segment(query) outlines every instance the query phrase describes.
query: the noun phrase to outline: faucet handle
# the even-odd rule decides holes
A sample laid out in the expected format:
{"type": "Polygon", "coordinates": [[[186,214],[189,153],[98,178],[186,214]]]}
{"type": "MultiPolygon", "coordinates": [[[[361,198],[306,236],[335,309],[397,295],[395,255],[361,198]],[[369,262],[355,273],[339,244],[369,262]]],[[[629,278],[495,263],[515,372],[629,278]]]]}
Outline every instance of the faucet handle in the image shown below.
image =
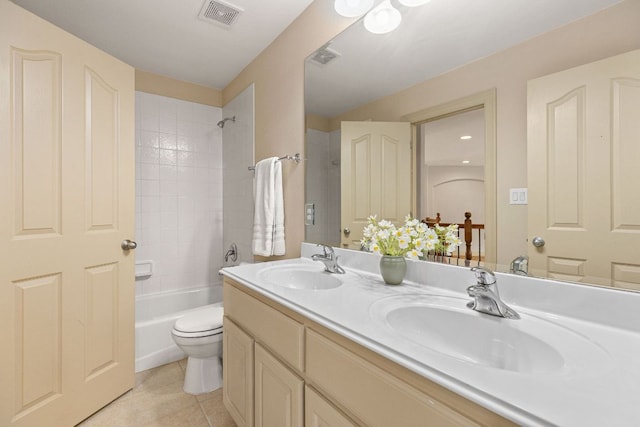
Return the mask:
{"type": "Polygon", "coordinates": [[[334,251],[332,247],[324,244],[318,244],[315,246],[322,247],[324,257],[335,254],[334,253],[334,251]]]}
{"type": "Polygon", "coordinates": [[[478,284],[485,285],[491,285],[496,283],[496,278],[494,274],[490,269],[482,267],[471,267],[471,271],[475,274],[478,284]]]}

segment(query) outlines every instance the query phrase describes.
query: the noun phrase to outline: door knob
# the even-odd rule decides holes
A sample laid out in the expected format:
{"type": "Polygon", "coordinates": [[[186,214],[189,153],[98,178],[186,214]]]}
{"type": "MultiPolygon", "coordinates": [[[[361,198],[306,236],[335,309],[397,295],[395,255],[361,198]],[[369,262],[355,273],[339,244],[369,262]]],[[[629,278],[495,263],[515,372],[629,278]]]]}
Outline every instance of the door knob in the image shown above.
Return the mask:
{"type": "Polygon", "coordinates": [[[346,228],[344,228],[343,232],[345,236],[349,237],[347,236],[349,236],[351,231],[350,230],[348,227],[346,228]]]}
{"type": "Polygon", "coordinates": [[[537,236],[532,239],[532,243],[535,247],[539,248],[544,246],[546,242],[545,241],[542,237],[537,236]]]}
{"type": "Polygon", "coordinates": [[[129,250],[136,249],[137,245],[137,243],[136,242],[131,240],[126,239],[124,240],[123,240],[121,244],[121,248],[124,250],[129,250]]]}

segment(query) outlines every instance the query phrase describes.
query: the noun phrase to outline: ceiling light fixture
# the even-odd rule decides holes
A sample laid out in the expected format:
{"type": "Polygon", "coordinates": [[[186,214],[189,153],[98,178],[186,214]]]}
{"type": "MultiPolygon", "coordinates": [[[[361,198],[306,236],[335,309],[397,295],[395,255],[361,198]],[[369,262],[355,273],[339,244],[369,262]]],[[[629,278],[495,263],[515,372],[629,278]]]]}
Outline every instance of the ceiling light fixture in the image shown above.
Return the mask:
{"type": "Polygon", "coordinates": [[[471,162],[468,160],[463,160],[462,163],[464,164],[468,164],[471,162]]]}
{"type": "Polygon", "coordinates": [[[374,3],[374,0],[335,0],[334,7],[337,13],[343,16],[352,18],[361,16],[368,12],[372,7],[374,3]]]}
{"type": "Polygon", "coordinates": [[[415,7],[423,5],[429,2],[431,0],[399,0],[400,3],[405,6],[410,7],[415,7]]]}
{"type": "Polygon", "coordinates": [[[472,139],[472,136],[468,135],[463,135],[465,136],[461,136],[460,139],[463,140],[467,140],[472,139]]]}
{"type": "Polygon", "coordinates": [[[385,0],[369,12],[367,14],[364,19],[364,25],[367,30],[375,34],[384,34],[392,31],[400,25],[402,17],[399,11],[391,5],[390,0],[385,0]]]}

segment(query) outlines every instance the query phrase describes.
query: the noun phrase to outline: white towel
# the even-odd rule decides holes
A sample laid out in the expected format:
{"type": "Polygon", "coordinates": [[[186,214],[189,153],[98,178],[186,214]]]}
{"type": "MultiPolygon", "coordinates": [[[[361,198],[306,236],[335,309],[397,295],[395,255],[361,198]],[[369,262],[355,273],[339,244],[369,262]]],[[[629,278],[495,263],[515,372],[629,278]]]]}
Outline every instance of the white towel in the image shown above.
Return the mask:
{"type": "Polygon", "coordinates": [[[254,221],[252,250],[254,255],[266,256],[285,255],[284,224],[284,210],[282,184],[282,170],[281,165],[276,156],[259,161],[255,168],[254,191],[254,221]]]}

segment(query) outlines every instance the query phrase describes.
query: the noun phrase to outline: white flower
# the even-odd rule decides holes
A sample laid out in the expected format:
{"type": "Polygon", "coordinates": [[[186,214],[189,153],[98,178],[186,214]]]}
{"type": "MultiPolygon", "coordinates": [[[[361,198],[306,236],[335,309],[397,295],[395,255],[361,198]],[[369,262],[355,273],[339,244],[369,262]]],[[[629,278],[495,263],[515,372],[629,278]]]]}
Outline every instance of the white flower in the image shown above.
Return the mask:
{"type": "Polygon", "coordinates": [[[406,249],[408,248],[411,241],[411,240],[410,236],[406,234],[402,234],[399,238],[398,236],[398,245],[400,248],[401,249],[406,249]]]}
{"type": "Polygon", "coordinates": [[[414,249],[407,252],[406,257],[410,259],[418,259],[423,256],[423,252],[416,249],[414,249]]]}
{"type": "Polygon", "coordinates": [[[376,233],[376,237],[380,240],[384,240],[389,238],[390,234],[390,233],[388,229],[381,229],[376,233]]]}
{"type": "Polygon", "coordinates": [[[386,220],[382,220],[378,223],[379,227],[380,227],[384,229],[395,227],[390,221],[386,220]]]}

